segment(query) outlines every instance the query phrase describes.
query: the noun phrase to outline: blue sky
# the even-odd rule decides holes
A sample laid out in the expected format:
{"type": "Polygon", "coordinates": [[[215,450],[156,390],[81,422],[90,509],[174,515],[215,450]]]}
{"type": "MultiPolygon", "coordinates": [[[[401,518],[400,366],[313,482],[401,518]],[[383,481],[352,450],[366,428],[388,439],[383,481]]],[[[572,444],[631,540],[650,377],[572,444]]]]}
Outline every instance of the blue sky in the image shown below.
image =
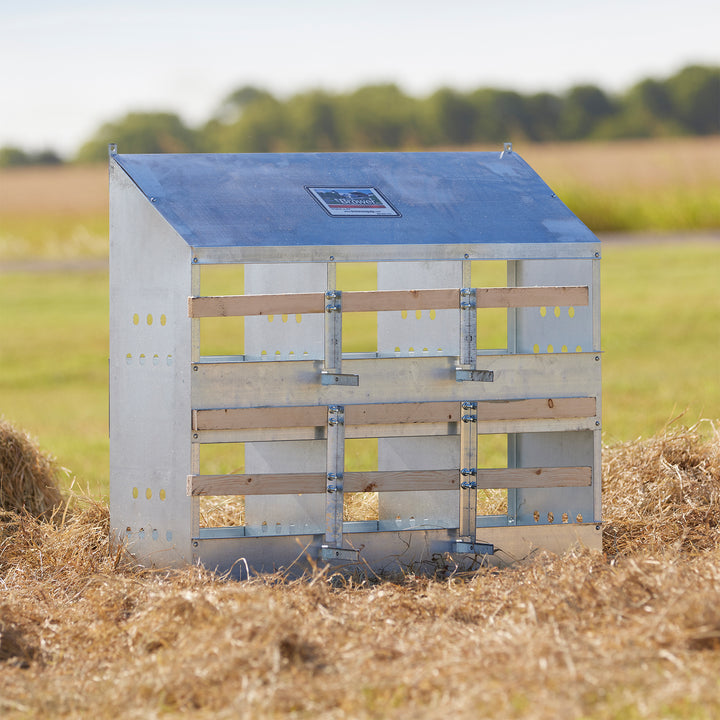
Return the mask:
{"type": "Polygon", "coordinates": [[[444,85],[466,90],[487,85],[511,88],[524,92],[546,90],[559,93],[577,83],[592,82],[611,92],[621,91],[644,77],[664,78],[690,63],[720,65],[720,2],[716,0],[595,0],[518,0],[488,1],[364,0],[360,3],[337,0],[174,0],[22,0],[0,0],[0,146],[14,144],[33,151],[48,147],[70,154],[103,123],[132,110],[170,110],[192,124],[205,121],[229,92],[245,84],[259,85],[282,97],[310,88],[345,91],[373,82],[396,82],[408,93],[421,97],[444,85]]]}

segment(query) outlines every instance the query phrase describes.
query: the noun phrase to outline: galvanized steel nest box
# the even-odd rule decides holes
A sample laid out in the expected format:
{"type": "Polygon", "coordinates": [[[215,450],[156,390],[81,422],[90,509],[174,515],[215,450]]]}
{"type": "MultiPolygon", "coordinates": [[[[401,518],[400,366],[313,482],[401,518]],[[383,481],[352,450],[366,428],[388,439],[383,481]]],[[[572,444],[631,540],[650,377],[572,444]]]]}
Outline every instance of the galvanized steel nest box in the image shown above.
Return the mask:
{"type": "Polygon", "coordinates": [[[465,566],[520,558],[536,546],[560,551],[576,543],[600,547],[600,242],[508,144],[502,152],[418,153],[123,155],[110,146],[110,503],[112,531],[141,561],[161,566],[192,562],[234,573],[306,567],[306,559],[388,571],[410,566],[431,572],[451,560],[465,566]],[[343,326],[359,311],[376,329],[372,347],[353,353],[343,351],[343,326]],[[364,518],[345,520],[349,492],[376,493],[364,518]],[[205,498],[245,498],[228,517],[204,509],[205,498]],[[365,468],[354,467],[349,448],[358,439],[371,439],[365,468]],[[352,290],[358,262],[371,279],[366,290],[352,290]],[[211,323],[223,351],[206,347],[211,323]],[[230,291],[216,292],[219,275],[230,291]]]}

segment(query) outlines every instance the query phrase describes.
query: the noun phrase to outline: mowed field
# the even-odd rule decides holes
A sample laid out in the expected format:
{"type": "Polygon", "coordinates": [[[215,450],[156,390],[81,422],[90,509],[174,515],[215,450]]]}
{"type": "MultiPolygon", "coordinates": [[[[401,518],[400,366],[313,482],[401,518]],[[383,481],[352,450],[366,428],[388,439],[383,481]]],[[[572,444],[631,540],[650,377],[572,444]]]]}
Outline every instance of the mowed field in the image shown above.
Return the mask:
{"type": "MultiPolygon", "coordinates": [[[[107,385],[108,302],[107,297],[107,167],[25,168],[0,172],[0,268],[5,270],[1,283],[0,415],[30,432],[77,480],[103,497],[108,488],[107,385]]],[[[665,229],[621,234],[598,232],[604,241],[602,266],[604,433],[607,444],[651,435],[682,413],[688,425],[703,417],[720,418],[720,286],[720,231],[710,228],[691,231],[676,227],[666,219],[665,229]]],[[[656,142],[516,147],[554,189],[565,187],[569,195],[585,198],[606,197],[620,205],[635,196],[641,204],[675,193],[694,192],[700,197],[712,193],[720,199],[720,138],[656,142]]],[[[370,344],[360,327],[355,336],[348,326],[348,349],[370,344]]],[[[358,276],[345,279],[349,286],[363,287],[362,269],[358,276]]]]}
{"type": "MultiPolygon", "coordinates": [[[[142,569],[110,546],[107,504],[107,369],[106,170],[98,167],[0,172],[0,416],[28,432],[68,470],[63,482],[90,490],[51,522],[0,509],[0,718],[240,718],[474,720],[478,718],[690,719],[707,720],[720,716],[720,304],[720,221],[692,224],[686,215],[630,240],[604,235],[602,274],[603,337],[604,507],[603,553],[579,549],[563,557],[531,552],[507,569],[482,568],[464,575],[447,563],[430,579],[409,572],[382,578],[360,573],[347,578],[320,568],[298,581],[272,574],[237,584],[195,567],[174,571],[142,569]],[[683,412],[684,416],[667,429],[665,423],[683,412]]],[[[693,186],[683,213],[720,188],[720,144],[715,140],[517,149],[565,199],[576,188],[580,199],[594,193],[616,208],[636,181],[638,206],[649,206],[693,186]],[[652,157],[655,169],[640,183],[652,157]],[[686,166],[682,158],[694,153],[697,161],[686,166]]],[[[365,344],[361,324],[348,340],[365,344]]],[[[363,285],[363,277],[343,281],[363,285]]]]}

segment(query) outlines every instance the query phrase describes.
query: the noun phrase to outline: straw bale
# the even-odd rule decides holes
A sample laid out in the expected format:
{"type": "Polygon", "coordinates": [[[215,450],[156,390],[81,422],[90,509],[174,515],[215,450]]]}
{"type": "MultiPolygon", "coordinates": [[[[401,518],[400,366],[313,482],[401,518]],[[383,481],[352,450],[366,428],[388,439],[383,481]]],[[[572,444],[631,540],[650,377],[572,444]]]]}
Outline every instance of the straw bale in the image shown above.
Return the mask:
{"type": "Polygon", "coordinates": [[[719,717],[718,677],[720,665],[720,548],[714,541],[718,455],[715,427],[666,430],[658,437],[606,449],[605,513],[618,551],[611,555],[579,549],[560,557],[540,551],[507,568],[485,568],[440,579],[407,574],[381,579],[371,575],[339,576],[319,566],[299,580],[268,574],[238,584],[194,566],[172,571],[140,569],[110,547],[107,507],[87,498],[75,498],[73,509],[51,524],[26,513],[6,512],[0,526],[0,711],[1,717],[146,718],[150,717],[367,719],[496,718],[719,717]]]}
{"type": "Polygon", "coordinates": [[[58,469],[53,460],[41,451],[28,435],[14,428],[7,422],[0,418],[0,510],[24,510],[38,517],[49,518],[55,510],[62,505],[63,498],[58,486],[58,469]]]}
{"type": "Polygon", "coordinates": [[[615,445],[604,449],[603,482],[604,550],[611,555],[649,552],[653,553],[664,552],[670,548],[685,553],[693,553],[717,547],[720,540],[720,433],[713,423],[705,421],[690,428],[668,427],[661,433],[649,439],[615,445]]]}

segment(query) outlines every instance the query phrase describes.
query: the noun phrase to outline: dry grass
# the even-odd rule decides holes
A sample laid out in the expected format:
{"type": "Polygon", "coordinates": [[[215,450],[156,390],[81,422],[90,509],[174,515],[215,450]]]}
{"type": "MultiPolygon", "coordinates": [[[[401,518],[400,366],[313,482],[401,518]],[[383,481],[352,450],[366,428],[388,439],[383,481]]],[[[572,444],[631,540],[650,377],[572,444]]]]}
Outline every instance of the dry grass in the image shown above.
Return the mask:
{"type": "Polygon", "coordinates": [[[142,718],[190,716],[202,718],[554,718],[561,717],[606,718],[712,718],[720,713],[717,679],[720,665],[720,550],[716,547],[720,469],[720,439],[714,428],[677,428],[651,439],[605,449],[606,515],[614,557],[582,550],[562,557],[539,553],[506,570],[488,569],[443,580],[409,575],[385,579],[344,578],[320,569],[298,582],[271,575],[236,584],[194,568],[170,572],[139,570],[108,548],[108,510],[96,502],[79,500],[61,523],[50,524],[25,513],[6,513],[0,527],[0,716],[5,717],[142,718]]]}
{"type": "Polygon", "coordinates": [[[63,504],[63,498],[59,490],[58,477],[59,470],[52,459],[43,454],[29,436],[0,419],[0,510],[19,512],[25,510],[34,516],[47,519],[63,504]]]}

